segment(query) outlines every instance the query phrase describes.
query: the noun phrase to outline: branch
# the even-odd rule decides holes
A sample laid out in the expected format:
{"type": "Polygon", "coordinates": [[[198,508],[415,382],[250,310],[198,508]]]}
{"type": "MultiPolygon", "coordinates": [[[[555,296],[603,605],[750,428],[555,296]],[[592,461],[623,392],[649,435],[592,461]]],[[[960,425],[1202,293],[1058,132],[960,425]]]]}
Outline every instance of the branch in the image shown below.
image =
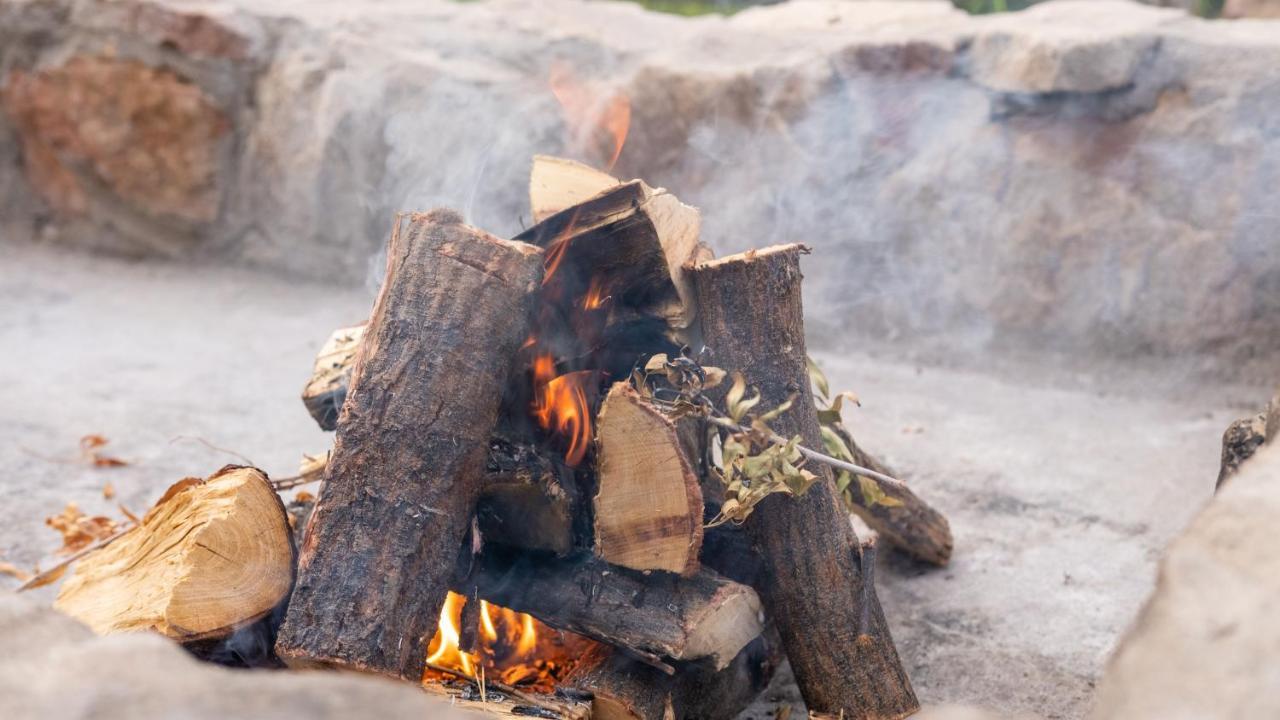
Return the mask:
{"type": "MultiPolygon", "coordinates": [[[[801,445],[797,445],[796,449],[808,459],[872,479],[885,486],[897,489],[906,489],[906,484],[899,480],[879,472],[820,453],[801,445]]],[[[710,423],[735,432],[744,433],[752,431],[739,425],[724,417],[709,414],[705,417],[710,423]]],[[[769,433],[769,441],[777,445],[788,445],[788,440],[774,433],[769,433]]]]}

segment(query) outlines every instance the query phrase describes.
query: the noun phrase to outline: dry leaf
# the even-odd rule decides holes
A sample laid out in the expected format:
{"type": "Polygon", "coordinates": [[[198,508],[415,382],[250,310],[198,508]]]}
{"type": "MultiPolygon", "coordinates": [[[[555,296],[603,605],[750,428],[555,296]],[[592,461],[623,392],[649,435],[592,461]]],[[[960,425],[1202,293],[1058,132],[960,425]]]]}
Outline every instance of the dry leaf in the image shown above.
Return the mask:
{"type": "Polygon", "coordinates": [[[37,573],[34,581],[27,585],[25,589],[29,590],[45,586],[57,581],[63,576],[70,565],[70,562],[56,567],[44,574],[37,573]]]}
{"type": "Polygon", "coordinates": [[[32,573],[24,570],[8,562],[0,562],[0,574],[8,575],[24,583],[32,577],[32,573]]]}
{"type": "Polygon", "coordinates": [[[115,496],[115,489],[112,483],[109,482],[104,485],[102,492],[103,498],[109,500],[113,499],[115,496]]]}
{"type": "Polygon", "coordinates": [[[127,466],[127,462],[118,458],[102,454],[98,449],[104,446],[109,442],[104,436],[97,434],[90,434],[82,437],[79,442],[82,460],[94,467],[118,467],[127,466]]]}
{"type": "Polygon", "coordinates": [[[80,550],[97,541],[114,534],[118,528],[116,521],[104,516],[87,516],[73,503],[68,503],[61,514],[46,518],[46,524],[63,535],[63,547],[57,551],[61,554],[70,554],[80,550]]]}
{"type": "Polygon", "coordinates": [[[305,490],[303,490],[296,493],[294,498],[294,502],[303,503],[312,503],[316,501],[315,495],[305,490]]]}

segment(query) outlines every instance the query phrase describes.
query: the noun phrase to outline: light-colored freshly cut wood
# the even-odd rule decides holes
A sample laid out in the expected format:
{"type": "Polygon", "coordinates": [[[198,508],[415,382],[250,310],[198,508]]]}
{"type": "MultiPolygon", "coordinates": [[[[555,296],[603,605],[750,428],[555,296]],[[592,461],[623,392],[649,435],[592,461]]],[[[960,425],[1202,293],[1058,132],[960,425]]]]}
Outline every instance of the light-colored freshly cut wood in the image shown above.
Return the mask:
{"type": "Polygon", "coordinates": [[[262,618],[286,598],[293,580],[293,547],[285,508],[264,475],[255,468],[228,466],[204,480],[188,479],[174,485],[137,526],[115,542],[82,558],[58,595],[54,607],[84,622],[99,634],[151,630],[182,642],[225,637],[236,629],[262,618]]]}
{"type": "Polygon", "coordinates": [[[599,491],[594,499],[596,555],[612,564],[639,570],[661,570],[687,576],[697,571],[702,538],[703,499],[699,481],[673,424],[626,383],[616,383],[610,390],[597,417],[598,473],[599,491]]]}
{"type": "Polygon", "coordinates": [[[309,412],[322,429],[331,431],[336,428],[337,418],[345,400],[355,356],[364,333],[365,324],[335,330],[322,347],[316,358],[312,375],[303,391],[302,399],[309,412]]]}
{"type": "Polygon", "coordinates": [[[620,184],[620,180],[606,173],[569,159],[545,155],[535,155],[530,176],[530,202],[534,222],[539,223],[558,212],[583,202],[613,186],[620,184]]]}

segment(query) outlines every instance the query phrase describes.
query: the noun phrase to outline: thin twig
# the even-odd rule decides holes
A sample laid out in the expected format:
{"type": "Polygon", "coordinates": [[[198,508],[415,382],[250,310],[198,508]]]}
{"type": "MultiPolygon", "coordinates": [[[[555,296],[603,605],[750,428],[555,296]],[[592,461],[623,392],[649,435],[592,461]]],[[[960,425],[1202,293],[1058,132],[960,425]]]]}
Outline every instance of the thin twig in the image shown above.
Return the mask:
{"type": "Polygon", "coordinates": [[[23,592],[34,587],[40,586],[46,580],[70,564],[90,553],[105,546],[118,539],[137,526],[133,523],[127,523],[116,532],[80,550],[49,568],[35,575],[15,589],[15,593],[23,592]]]}
{"type": "MultiPolygon", "coordinates": [[[[797,445],[796,449],[804,456],[809,459],[862,476],[868,477],[890,487],[901,490],[906,489],[906,484],[897,479],[879,472],[820,453],[804,446],[797,445]]],[[[737,432],[744,433],[750,431],[726,418],[707,414],[706,419],[713,424],[737,432]]],[[[777,445],[788,445],[788,440],[774,433],[769,433],[768,440],[777,445]]]]}
{"type": "MultiPolygon", "coordinates": [[[[489,688],[508,695],[519,700],[523,703],[562,714],[575,720],[584,720],[588,714],[581,708],[575,705],[568,705],[547,701],[508,685],[491,680],[484,684],[489,688]]],[[[476,679],[460,671],[428,662],[425,666],[434,671],[472,683],[479,689],[481,685],[476,679]]]]}
{"type": "Polygon", "coordinates": [[[273,489],[277,491],[287,490],[304,485],[320,481],[323,477],[323,473],[317,472],[276,479],[270,482],[273,489]]]}
{"type": "Polygon", "coordinates": [[[198,442],[213,450],[231,455],[243,461],[247,466],[256,466],[254,462],[245,456],[237,452],[214,445],[203,438],[196,436],[191,436],[179,435],[170,440],[170,445],[180,440],[189,440],[198,442]]]}

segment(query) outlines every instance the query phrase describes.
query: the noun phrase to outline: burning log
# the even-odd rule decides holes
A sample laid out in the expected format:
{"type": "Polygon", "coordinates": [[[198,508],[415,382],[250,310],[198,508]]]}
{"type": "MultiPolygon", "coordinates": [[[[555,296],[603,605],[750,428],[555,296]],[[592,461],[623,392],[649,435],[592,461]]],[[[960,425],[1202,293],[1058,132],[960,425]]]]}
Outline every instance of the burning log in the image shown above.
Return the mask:
{"type": "Polygon", "coordinates": [[[703,498],[694,464],[687,458],[675,425],[643,399],[626,383],[615,383],[597,415],[597,428],[599,489],[595,499],[595,554],[613,564],[639,570],[661,570],[687,576],[696,572],[702,540],[703,498]]]}
{"type": "Polygon", "coordinates": [[[696,209],[683,204],[665,189],[653,189],[638,179],[608,188],[578,204],[556,212],[514,238],[546,248],[548,255],[548,276],[565,285],[559,297],[576,299],[587,297],[594,282],[597,294],[613,297],[615,314],[626,311],[663,319],[676,327],[686,327],[693,321],[693,294],[685,275],[684,265],[699,258],[704,250],[699,242],[700,216],[696,209]]]}
{"type": "Polygon", "coordinates": [[[727,667],[718,669],[705,662],[681,664],[671,677],[640,663],[613,648],[600,644],[582,657],[576,667],[565,679],[564,684],[574,691],[592,695],[592,718],[602,720],[730,720],[738,716],[767,687],[783,657],[775,631],[771,627],[741,650],[727,667]]]}
{"type": "Polygon", "coordinates": [[[572,160],[546,155],[535,155],[531,171],[529,194],[534,223],[540,223],[552,215],[584,202],[612,187],[621,184],[620,180],[606,173],[572,160]]]}
{"type": "Polygon", "coordinates": [[[263,474],[255,468],[228,466],[204,480],[188,479],[174,485],[138,524],[114,542],[84,556],[59,592],[54,606],[101,634],[150,630],[185,643],[224,638],[268,615],[287,598],[293,579],[294,550],[285,508],[263,474]]]}
{"type": "Polygon", "coordinates": [[[753,590],[706,570],[687,578],[661,574],[643,574],[612,566],[590,557],[555,559],[507,556],[487,551],[470,566],[464,562],[452,589],[463,597],[478,597],[494,604],[532,615],[548,625],[625,648],[633,656],[661,666],[660,658],[679,660],[707,659],[721,669],[762,631],[759,599],[753,590]]]}
{"type": "Polygon", "coordinates": [[[427,642],[445,599],[460,544],[468,530],[483,481],[486,446],[518,347],[528,333],[529,299],[540,283],[543,255],[531,246],[499,239],[465,225],[453,211],[399,215],[388,248],[387,274],[356,358],[348,399],[339,418],[337,440],[301,552],[297,583],[275,648],[283,660],[295,665],[326,664],[387,674],[417,681],[424,672],[427,642]]]}
{"type": "MultiPolygon", "coordinates": [[[[944,567],[949,561],[953,547],[952,533],[946,517],[922,500],[904,483],[879,482],[872,479],[889,502],[865,502],[863,493],[854,491],[852,511],[892,545],[918,559],[944,567]]],[[[850,450],[854,463],[884,475],[895,476],[892,471],[857,445],[842,423],[835,423],[831,427],[850,450]]]]}
{"type": "MultiPolygon", "coordinates": [[[[899,659],[855,537],[827,467],[810,465],[820,478],[802,497],[769,496],[759,503],[745,527],[762,560],[762,577],[757,587],[770,617],[777,625],[805,702],[811,710],[857,720],[907,717],[920,707],[899,659]]],[[[760,392],[762,407],[776,407],[795,395],[795,404],[772,423],[775,432],[787,438],[798,433],[809,447],[822,447],[818,418],[809,394],[801,297],[800,244],[767,248],[696,265],[690,269],[697,295],[704,341],[713,352],[715,366],[741,371],[760,392]]]]}
{"type": "Polygon", "coordinates": [[[484,541],[533,550],[545,550],[562,556],[571,553],[577,543],[576,524],[579,505],[577,488],[573,481],[572,472],[557,460],[549,457],[533,445],[513,442],[496,437],[491,439],[484,481],[477,509],[478,524],[484,541]]]}

